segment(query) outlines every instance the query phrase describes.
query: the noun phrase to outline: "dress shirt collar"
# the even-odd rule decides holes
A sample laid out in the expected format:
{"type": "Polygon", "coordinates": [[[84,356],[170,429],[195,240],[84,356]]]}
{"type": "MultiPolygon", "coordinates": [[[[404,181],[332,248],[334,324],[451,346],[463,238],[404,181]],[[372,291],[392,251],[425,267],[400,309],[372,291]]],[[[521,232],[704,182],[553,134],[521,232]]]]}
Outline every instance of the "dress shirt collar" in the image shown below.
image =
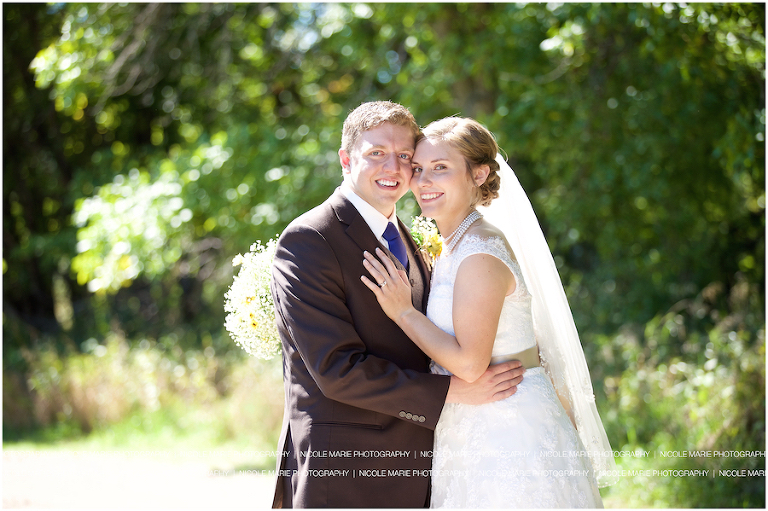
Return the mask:
{"type": "Polygon", "coordinates": [[[388,243],[383,239],[383,234],[389,222],[393,222],[395,226],[399,229],[396,213],[396,205],[393,209],[392,215],[388,218],[383,215],[371,205],[354,192],[345,180],[340,187],[342,193],[353,205],[361,215],[377,238],[383,241],[384,245],[388,247],[388,243]]]}

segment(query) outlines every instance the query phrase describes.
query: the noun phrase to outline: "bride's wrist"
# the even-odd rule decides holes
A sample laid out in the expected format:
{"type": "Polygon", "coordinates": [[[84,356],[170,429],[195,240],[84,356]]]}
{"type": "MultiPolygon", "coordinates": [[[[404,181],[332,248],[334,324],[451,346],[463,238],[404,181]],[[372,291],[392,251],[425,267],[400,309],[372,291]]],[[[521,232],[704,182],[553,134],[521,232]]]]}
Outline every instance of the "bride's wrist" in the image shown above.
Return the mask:
{"type": "Polygon", "coordinates": [[[410,307],[399,314],[396,323],[400,326],[404,325],[408,323],[409,319],[413,314],[418,312],[414,307],[410,307]]]}

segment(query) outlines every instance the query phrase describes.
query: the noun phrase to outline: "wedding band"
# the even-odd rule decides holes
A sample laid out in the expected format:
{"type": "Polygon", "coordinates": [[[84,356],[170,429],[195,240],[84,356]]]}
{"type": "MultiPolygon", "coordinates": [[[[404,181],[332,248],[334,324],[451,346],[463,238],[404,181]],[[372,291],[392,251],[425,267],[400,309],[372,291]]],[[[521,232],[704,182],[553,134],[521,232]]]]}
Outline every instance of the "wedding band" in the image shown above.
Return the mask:
{"type": "Polygon", "coordinates": [[[383,281],[380,285],[380,287],[384,287],[387,283],[386,279],[385,281],[383,281]]]}

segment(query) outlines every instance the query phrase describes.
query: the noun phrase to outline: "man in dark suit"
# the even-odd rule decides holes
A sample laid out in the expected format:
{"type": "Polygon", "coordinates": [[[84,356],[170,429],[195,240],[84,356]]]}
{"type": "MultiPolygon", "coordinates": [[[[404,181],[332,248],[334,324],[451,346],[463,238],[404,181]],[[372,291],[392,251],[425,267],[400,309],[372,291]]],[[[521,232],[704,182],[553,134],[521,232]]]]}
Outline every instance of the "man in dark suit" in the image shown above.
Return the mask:
{"type": "Polygon", "coordinates": [[[410,160],[419,129],[411,113],[401,106],[388,102],[363,103],[345,119],[339,155],[345,181],[324,203],[294,220],[281,234],[275,258],[272,287],[278,327],[283,343],[283,368],[286,404],[279,448],[285,454],[277,460],[278,477],[273,507],[423,507],[428,505],[433,432],[445,402],[482,403],[510,397],[524,372],[516,360],[490,368],[482,378],[471,385],[458,378],[429,374],[429,360],[382,311],[373,293],[362,284],[364,250],[374,254],[377,247],[386,250],[399,269],[407,271],[412,285],[414,306],[425,311],[430,277],[427,264],[395,212],[395,203],[407,192],[412,173],[410,160]]]}

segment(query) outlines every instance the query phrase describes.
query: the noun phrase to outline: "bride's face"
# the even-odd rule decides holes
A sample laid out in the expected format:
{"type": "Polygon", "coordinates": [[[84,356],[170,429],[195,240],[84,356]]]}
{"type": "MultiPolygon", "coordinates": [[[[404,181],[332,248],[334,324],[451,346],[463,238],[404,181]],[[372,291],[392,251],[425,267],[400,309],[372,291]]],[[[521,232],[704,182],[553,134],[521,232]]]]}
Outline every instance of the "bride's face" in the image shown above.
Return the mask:
{"type": "Polygon", "coordinates": [[[467,169],[466,161],[460,152],[445,142],[424,139],[417,145],[412,161],[413,175],[410,186],[421,208],[423,215],[435,219],[444,235],[450,234],[471,210],[475,191],[475,185],[467,169]]]}

